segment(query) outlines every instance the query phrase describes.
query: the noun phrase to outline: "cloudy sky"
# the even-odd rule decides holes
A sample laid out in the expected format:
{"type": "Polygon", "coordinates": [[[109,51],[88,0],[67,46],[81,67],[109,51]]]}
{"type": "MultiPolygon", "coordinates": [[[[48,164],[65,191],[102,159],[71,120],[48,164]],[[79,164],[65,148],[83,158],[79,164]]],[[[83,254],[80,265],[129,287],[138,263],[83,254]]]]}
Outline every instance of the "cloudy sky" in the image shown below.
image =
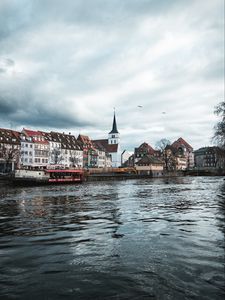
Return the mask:
{"type": "Polygon", "coordinates": [[[224,98],[224,0],[69,0],[0,0],[0,127],[10,128],[20,130],[24,127],[32,129],[55,130],[67,132],[87,134],[92,138],[106,138],[112,126],[113,108],[116,108],[118,128],[121,134],[122,147],[129,150],[145,141],[154,147],[156,142],[162,138],[166,138],[172,141],[182,136],[196,149],[201,146],[209,145],[215,123],[219,119],[213,114],[214,106],[224,98]]]}

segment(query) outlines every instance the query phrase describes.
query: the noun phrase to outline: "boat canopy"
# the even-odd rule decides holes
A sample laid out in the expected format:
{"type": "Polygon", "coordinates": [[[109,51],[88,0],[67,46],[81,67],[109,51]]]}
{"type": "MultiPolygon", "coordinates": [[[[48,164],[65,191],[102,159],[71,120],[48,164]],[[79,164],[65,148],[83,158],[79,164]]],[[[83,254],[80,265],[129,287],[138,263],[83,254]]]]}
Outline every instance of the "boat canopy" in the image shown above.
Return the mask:
{"type": "Polygon", "coordinates": [[[53,170],[48,169],[44,171],[47,173],[83,173],[83,172],[82,170],[78,170],[77,168],[77,170],[65,169],[57,169],[59,170],[55,169],[51,169],[53,170]]]}

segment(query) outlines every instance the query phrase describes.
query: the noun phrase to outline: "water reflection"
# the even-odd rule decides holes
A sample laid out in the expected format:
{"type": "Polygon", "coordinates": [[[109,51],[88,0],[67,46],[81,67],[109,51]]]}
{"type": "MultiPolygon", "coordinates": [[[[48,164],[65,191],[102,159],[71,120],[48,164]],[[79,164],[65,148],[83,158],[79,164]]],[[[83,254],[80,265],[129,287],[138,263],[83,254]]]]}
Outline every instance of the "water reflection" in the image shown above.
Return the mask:
{"type": "Polygon", "coordinates": [[[224,299],[224,264],[225,184],[221,178],[187,178],[180,178],[100,183],[90,183],[74,186],[61,186],[34,188],[6,188],[1,189],[0,212],[0,298],[42,299],[43,295],[48,299],[62,299],[66,297],[72,299],[217,299],[224,299]]]}

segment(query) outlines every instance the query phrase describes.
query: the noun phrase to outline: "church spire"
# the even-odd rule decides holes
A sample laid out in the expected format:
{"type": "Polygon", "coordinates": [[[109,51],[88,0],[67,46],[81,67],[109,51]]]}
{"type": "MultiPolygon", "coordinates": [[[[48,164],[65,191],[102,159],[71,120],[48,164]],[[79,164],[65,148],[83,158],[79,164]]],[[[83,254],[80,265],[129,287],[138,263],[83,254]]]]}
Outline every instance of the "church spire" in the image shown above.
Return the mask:
{"type": "Polygon", "coordinates": [[[115,113],[115,109],[114,108],[114,113],[113,124],[111,132],[108,133],[110,134],[114,134],[119,133],[117,129],[117,126],[115,113]]]}

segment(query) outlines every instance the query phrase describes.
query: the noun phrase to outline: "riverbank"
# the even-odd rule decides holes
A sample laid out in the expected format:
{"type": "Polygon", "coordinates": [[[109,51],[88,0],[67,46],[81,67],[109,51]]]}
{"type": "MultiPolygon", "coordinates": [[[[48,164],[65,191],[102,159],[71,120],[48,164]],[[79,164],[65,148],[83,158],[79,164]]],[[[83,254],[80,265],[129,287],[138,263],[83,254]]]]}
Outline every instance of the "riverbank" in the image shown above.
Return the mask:
{"type": "MultiPolygon", "coordinates": [[[[112,173],[114,172],[104,173],[99,172],[97,173],[84,173],[84,176],[83,181],[87,182],[108,181],[128,180],[133,179],[141,179],[164,178],[181,177],[188,176],[225,176],[225,173],[220,171],[198,170],[187,170],[187,171],[165,172],[162,175],[158,176],[149,175],[145,174],[123,173],[112,173]]],[[[0,183],[3,184],[15,184],[20,182],[18,180],[16,183],[12,174],[4,174],[6,175],[1,174],[0,177],[0,183]]],[[[31,178],[33,179],[29,181],[29,177],[25,180],[21,181],[21,185],[38,185],[49,184],[49,183],[42,180],[31,178]]],[[[55,183],[59,184],[56,181],[55,183]]]]}

